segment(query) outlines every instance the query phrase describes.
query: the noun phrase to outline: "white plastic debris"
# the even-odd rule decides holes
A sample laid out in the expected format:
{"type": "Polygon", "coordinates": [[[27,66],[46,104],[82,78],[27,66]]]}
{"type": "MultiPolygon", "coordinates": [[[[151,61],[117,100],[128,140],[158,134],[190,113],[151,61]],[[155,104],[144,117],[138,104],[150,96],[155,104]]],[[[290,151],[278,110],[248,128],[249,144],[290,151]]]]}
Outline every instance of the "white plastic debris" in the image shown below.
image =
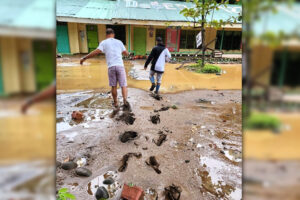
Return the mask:
{"type": "Polygon", "coordinates": [[[82,158],[78,160],[77,163],[78,167],[82,167],[86,165],[87,161],[86,158],[82,158]]]}

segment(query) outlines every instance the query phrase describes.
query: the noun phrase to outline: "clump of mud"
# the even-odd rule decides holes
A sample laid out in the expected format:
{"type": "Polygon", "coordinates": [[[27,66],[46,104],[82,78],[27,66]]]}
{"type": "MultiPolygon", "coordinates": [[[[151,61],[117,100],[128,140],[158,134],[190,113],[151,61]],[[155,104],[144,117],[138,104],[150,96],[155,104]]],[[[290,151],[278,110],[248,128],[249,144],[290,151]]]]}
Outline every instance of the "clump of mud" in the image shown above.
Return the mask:
{"type": "Polygon", "coordinates": [[[154,112],[166,111],[169,110],[170,106],[165,106],[163,107],[158,110],[154,110],[154,112]]]}
{"type": "Polygon", "coordinates": [[[122,163],[118,170],[120,172],[124,172],[126,169],[128,165],[129,158],[132,158],[130,157],[135,156],[137,158],[141,158],[142,156],[142,154],[140,153],[128,153],[124,155],[121,161],[122,163]]]}
{"type": "Polygon", "coordinates": [[[134,113],[128,112],[124,112],[122,115],[117,118],[118,121],[122,121],[126,123],[128,126],[128,124],[132,125],[136,119],[134,116],[135,116],[134,113]]]}
{"type": "Polygon", "coordinates": [[[160,116],[161,115],[157,114],[149,117],[151,118],[150,119],[153,124],[157,124],[160,123],[160,116]]]}
{"type": "Polygon", "coordinates": [[[180,187],[173,184],[172,185],[165,188],[165,194],[166,200],[180,200],[181,193],[182,191],[180,187]]]}
{"type": "Polygon", "coordinates": [[[164,134],[161,130],[158,134],[159,134],[159,136],[158,140],[155,141],[154,139],[153,141],[157,146],[161,146],[164,141],[165,143],[167,136],[168,135],[164,134]]]}
{"type": "Polygon", "coordinates": [[[122,143],[125,143],[131,140],[134,140],[138,135],[138,133],[134,131],[128,131],[124,132],[123,134],[121,134],[119,138],[122,143]]]}
{"type": "Polygon", "coordinates": [[[159,94],[152,94],[154,93],[150,94],[150,96],[159,101],[163,99],[162,98],[159,94]]]}
{"type": "Polygon", "coordinates": [[[199,98],[199,99],[196,100],[196,103],[211,103],[211,101],[204,99],[199,98]]]}
{"type": "Polygon", "coordinates": [[[123,111],[127,112],[131,112],[132,111],[131,106],[129,103],[130,102],[126,102],[122,105],[123,111]]]}
{"type": "Polygon", "coordinates": [[[159,170],[159,164],[156,159],[155,156],[150,156],[148,160],[146,162],[147,165],[152,167],[155,171],[156,173],[161,174],[161,170],[159,170]]]}

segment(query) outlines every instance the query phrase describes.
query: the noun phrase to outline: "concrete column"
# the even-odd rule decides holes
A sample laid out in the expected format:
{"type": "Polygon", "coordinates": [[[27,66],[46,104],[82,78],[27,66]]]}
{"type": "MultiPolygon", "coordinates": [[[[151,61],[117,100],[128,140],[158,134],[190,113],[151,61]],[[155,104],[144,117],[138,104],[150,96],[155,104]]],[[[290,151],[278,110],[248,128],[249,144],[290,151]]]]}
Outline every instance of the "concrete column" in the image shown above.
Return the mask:
{"type": "Polygon", "coordinates": [[[80,53],[88,53],[87,35],[86,30],[86,24],[78,24],[78,29],[79,45],[79,49],[80,53]]]}
{"type": "Polygon", "coordinates": [[[70,50],[71,54],[75,54],[80,52],[79,47],[79,39],[77,23],[68,23],[68,32],[69,36],[70,50]]]}

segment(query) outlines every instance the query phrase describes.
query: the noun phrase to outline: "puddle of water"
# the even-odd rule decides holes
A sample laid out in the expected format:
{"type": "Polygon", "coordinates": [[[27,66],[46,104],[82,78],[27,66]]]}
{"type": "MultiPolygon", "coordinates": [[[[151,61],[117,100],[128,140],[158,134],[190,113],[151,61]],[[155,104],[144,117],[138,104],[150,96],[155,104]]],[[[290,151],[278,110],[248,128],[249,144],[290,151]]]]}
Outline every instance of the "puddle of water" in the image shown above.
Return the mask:
{"type": "MultiPolygon", "coordinates": [[[[219,160],[215,159],[211,157],[200,157],[200,162],[204,169],[202,170],[198,170],[199,176],[201,177],[202,181],[202,185],[205,190],[219,198],[223,198],[228,199],[230,196],[230,199],[236,200],[240,200],[241,198],[241,194],[242,194],[240,189],[229,184],[227,179],[226,176],[232,178],[230,173],[235,173],[234,170],[235,168],[228,167],[228,164],[225,163],[219,160]]],[[[240,181],[241,183],[241,179],[240,177],[240,181]]]]}
{"type": "Polygon", "coordinates": [[[90,182],[88,184],[87,189],[87,193],[94,196],[98,188],[102,186],[106,188],[109,194],[109,198],[112,199],[118,199],[118,198],[121,193],[122,185],[118,182],[119,176],[119,175],[117,171],[109,171],[104,174],[95,178],[90,182]],[[112,178],[114,181],[114,183],[110,185],[107,185],[103,184],[103,181],[108,178],[112,178]]]}
{"type": "Polygon", "coordinates": [[[299,146],[300,136],[300,119],[298,113],[273,113],[272,115],[278,117],[283,124],[288,124],[291,128],[283,130],[280,134],[275,134],[271,131],[265,130],[245,130],[244,135],[244,145],[243,149],[245,158],[264,159],[289,160],[293,160],[300,159],[300,150],[299,146]]]}
{"type": "MultiPolygon", "coordinates": [[[[173,64],[167,63],[165,69],[166,69],[163,78],[163,82],[161,88],[161,92],[168,92],[173,93],[187,90],[202,89],[241,89],[242,85],[241,80],[241,65],[221,65],[221,68],[227,72],[227,73],[220,76],[213,74],[200,74],[188,71],[184,69],[176,70],[176,68],[181,64],[173,64]]],[[[86,66],[74,66],[74,63],[79,63],[79,58],[74,57],[69,60],[65,60],[57,59],[58,66],[57,69],[57,91],[73,91],[103,88],[109,89],[106,63],[104,58],[92,59],[85,63],[86,66]]],[[[148,90],[151,84],[148,79],[149,67],[147,71],[143,70],[144,60],[137,61],[124,61],[128,80],[128,86],[141,89],[148,90]]]]}
{"type": "Polygon", "coordinates": [[[7,106],[1,110],[0,125],[0,160],[6,162],[23,160],[36,159],[44,159],[48,158],[50,159],[54,158],[55,154],[55,126],[52,125],[55,123],[55,104],[49,103],[44,103],[35,105],[29,109],[27,114],[22,114],[20,109],[21,107],[21,103],[17,102],[11,105],[7,106]]]}

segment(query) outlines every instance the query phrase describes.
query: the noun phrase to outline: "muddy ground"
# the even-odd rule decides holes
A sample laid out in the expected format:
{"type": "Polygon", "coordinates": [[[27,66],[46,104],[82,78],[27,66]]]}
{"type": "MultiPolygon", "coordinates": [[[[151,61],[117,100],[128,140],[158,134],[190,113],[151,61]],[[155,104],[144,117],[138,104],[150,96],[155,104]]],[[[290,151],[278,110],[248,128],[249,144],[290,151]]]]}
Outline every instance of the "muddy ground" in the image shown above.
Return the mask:
{"type": "Polygon", "coordinates": [[[57,189],[67,187],[79,199],[94,199],[94,195],[97,185],[102,186],[103,178],[112,177],[116,183],[108,187],[111,199],[117,199],[124,183],[137,185],[142,188],[146,193],[145,199],[164,199],[164,188],[174,184],[182,189],[181,199],[197,200],[202,199],[241,199],[242,175],[242,141],[241,118],[241,92],[237,90],[195,90],[172,94],[163,94],[160,102],[152,97],[149,92],[139,89],[129,88],[129,100],[132,109],[133,125],[122,120],[122,115],[128,113],[121,110],[114,117],[110,115],[113,111],[111,104],[112,99],[107,90],[93,90],[71,93],[57,94],[57,160],[61,162],[72,160],[75,162],[82,158],[87,160],[85,167],[92,171],[92,177],[78,177],[73,170],[57,169],[57,189]],[[129,141],[124,143],[120,141],[120,135],[126,131],[136,131],[138,136],[129,141]],[[122,165],[122,157],[128,153],[136,153],[142,155],[129,157],[127,168],[122,173],[118,171],[122,165]],[[158,163],[160,174],[152,167],[146,164],[150,156],[155,156],[158,163]],[[75,110],[84,112],[84,119],[80,121],[71,120],[71,113],[75,110]],[[150,120],[153,115],[159,115],[160,120],[155,124],[150,120]]]}

